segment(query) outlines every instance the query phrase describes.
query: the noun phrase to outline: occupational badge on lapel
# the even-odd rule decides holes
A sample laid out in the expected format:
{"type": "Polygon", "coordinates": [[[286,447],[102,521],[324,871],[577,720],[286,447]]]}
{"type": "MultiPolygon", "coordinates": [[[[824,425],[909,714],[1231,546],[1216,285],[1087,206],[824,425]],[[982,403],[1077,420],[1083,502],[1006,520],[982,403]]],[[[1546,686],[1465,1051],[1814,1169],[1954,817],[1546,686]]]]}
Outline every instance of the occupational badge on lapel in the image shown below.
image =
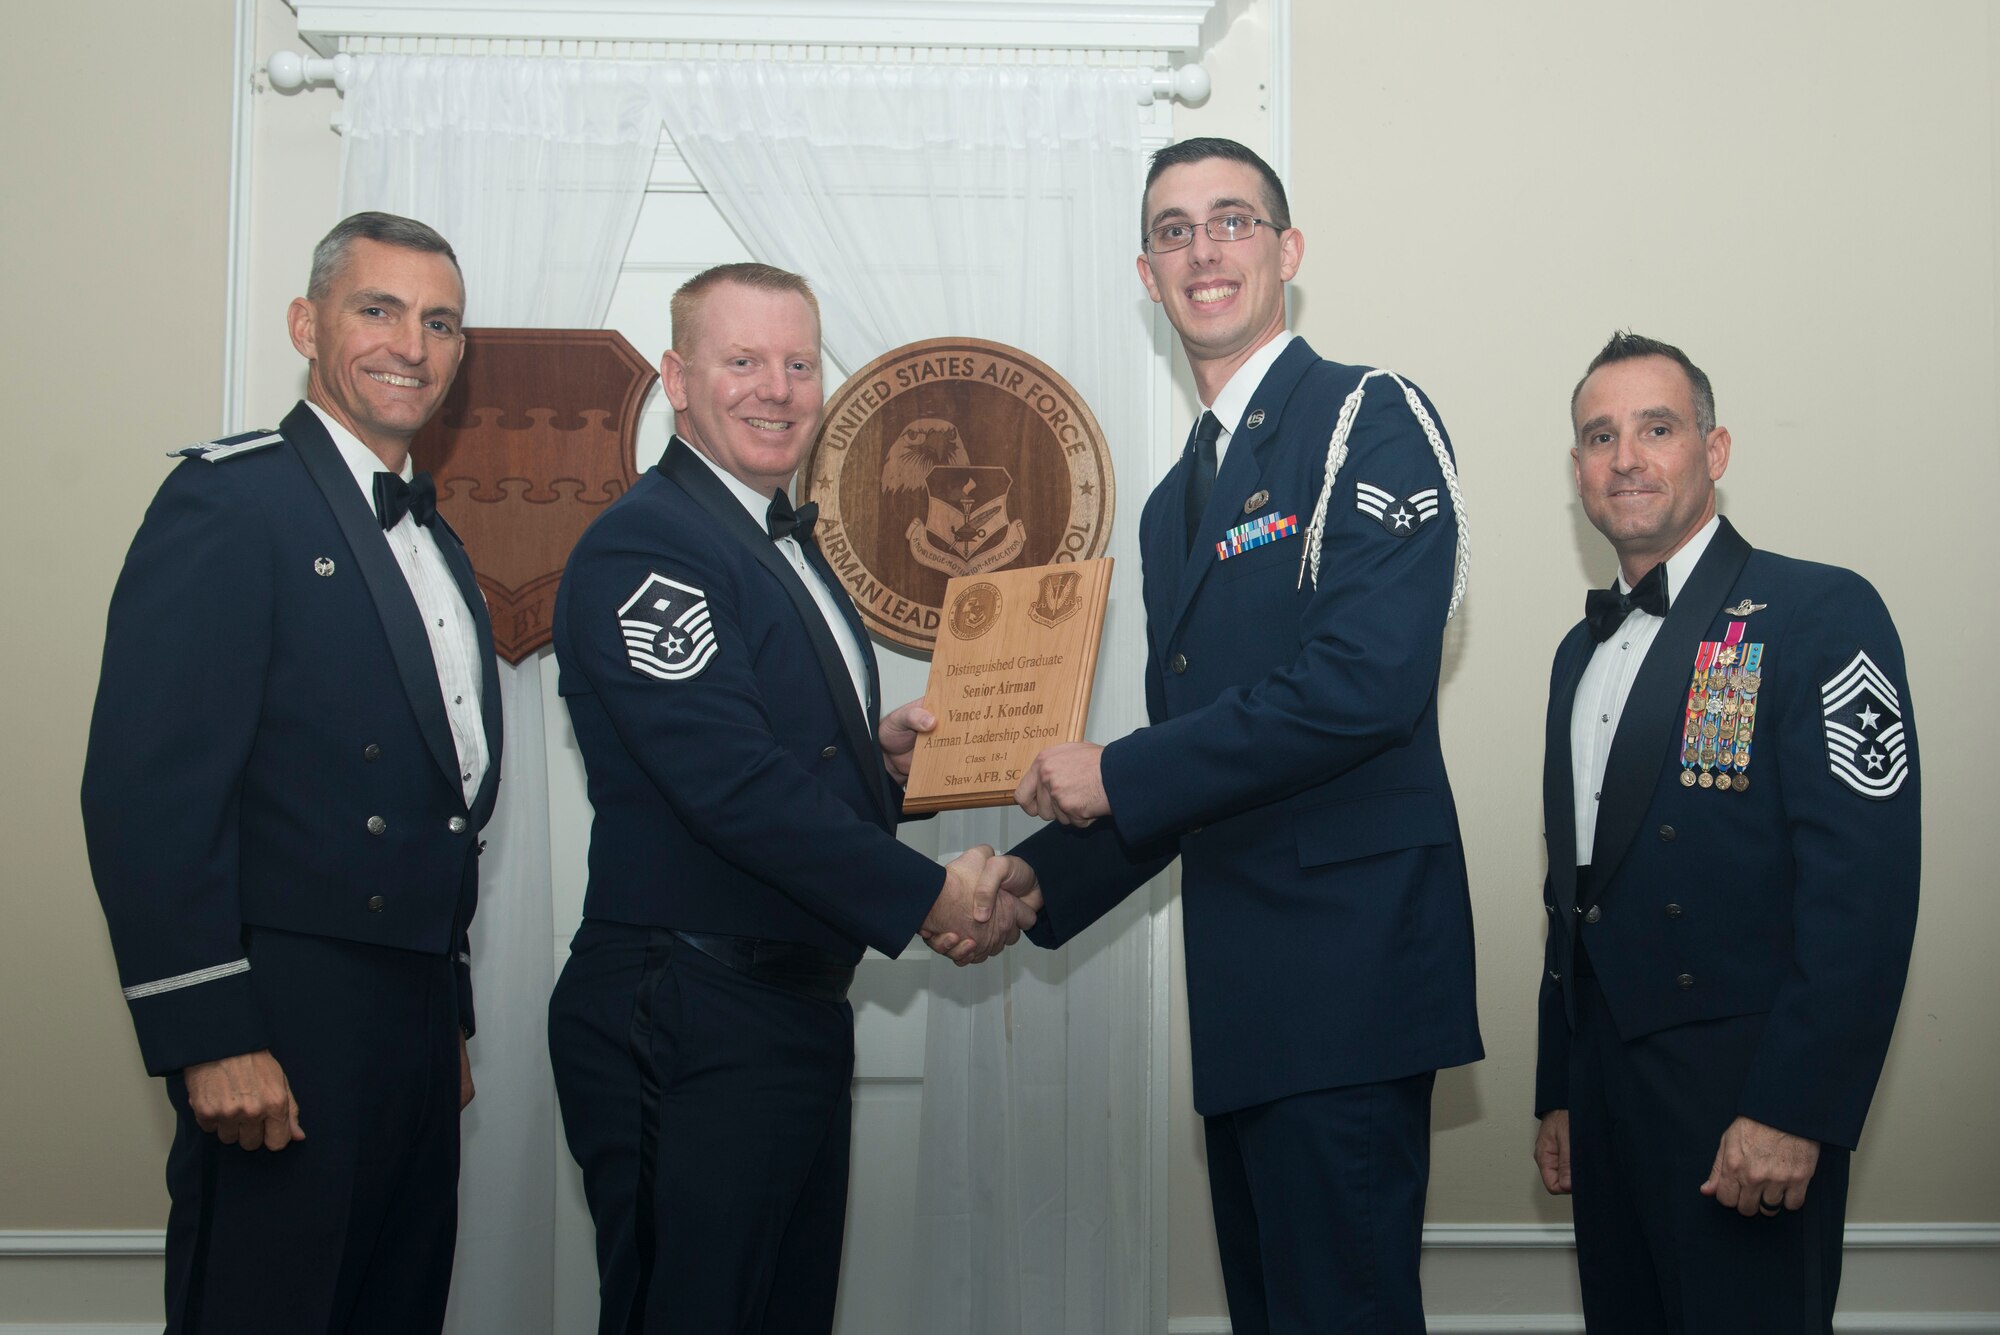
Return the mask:
{"type": "Polygon", "coordinates": [[[1270,497],[1268,490],[1260,489],[1247,498],[1243,503],[1242,512],[1246,515],[1252,514],[1268,502],[1270,497]]]}
{"type": "Polygon", "coordinates": [[[1219,560],[1226,560],[1247,551],[1298,534],[1299,526],[1296,514],[1280,518],[1277,510],[1230,529],[1216,545],[1219,560]]]}
{"type": "Polygon", "coordinates": [[[1731,622],[1723,639],[1700,643],[1686,700],[1680,751],[1681,772],[1679,781],[1684,787],[1742,792],[1750,788],[1749,768],[1761,681],[1762,643],[1744,643],[1744,622],[1731,622]]]}
{"type": "Polygon", "coordinates": [[[1417,492],[1406,498],[1399,498],[1388,490],[1360,481],[1357,485],[1357,509],[1382,525],[1386,531],[1399,538],[1408,538],[1439,513],[1438,489],[1432,488],[1417,492]]]}
{"type": "Polygon", "coordinates": [[[1852,660],[1821,688],[1829,767],[1834,776],[1864,797],[1880,801],[1894,796],[1908,776],[1909,764],[1898,689],[1863,651],[1858,651],[1852,660]]]}
{"type": "Polygon", "coordinates": [[[1745,598],[1735,606],[1723,609],[1726,615],[1737,617],[1746,617],[1758,611],[1765,610],[1769,604],[1753,603],[1750,599],[1745,598]]]}
{"type": "Polygon", "coordinates": [[[1267,416],[1263,409],[1255,409],[1245,418],[1244,425],[1245,429],[1253,430],[1261,426],[1267,416]]]}
{"type": "Polygon", "coordinates": [[[619,609],[619,625],[627,650],[628,662],[635,671],[665,681],[681,681],[700,673],[715,655],[717,648],[704,591],[652,572],[619,609]]]}
{"type": "Polygon", "coordinates": [[[334,561],[328,557],[322,556],[316,558],[313,563],[313,569],[315,574],[321,577],[331,577],[335,572],[336,566],[334,561]]]}

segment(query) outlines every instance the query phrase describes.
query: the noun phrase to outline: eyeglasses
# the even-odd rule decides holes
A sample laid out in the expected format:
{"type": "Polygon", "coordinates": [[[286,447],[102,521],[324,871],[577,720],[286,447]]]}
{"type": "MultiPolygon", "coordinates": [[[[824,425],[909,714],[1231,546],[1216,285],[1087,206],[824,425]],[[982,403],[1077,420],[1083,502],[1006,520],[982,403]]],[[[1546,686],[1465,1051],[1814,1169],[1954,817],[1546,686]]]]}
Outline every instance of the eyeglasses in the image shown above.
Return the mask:
{"type": "Polygon", "coordinates": [[[1200,224],[1184,221],[1166,223],[1151,229],[1144,235],[1144,246],[1148,253],[1163,253],[1185,248],[1193,243],[1197,229],[1204,230],[1210,239],[1220,242],[1236,242],[1250,239],[1259,225],[1279,231],[1286,230],[1273,222],[1243,214],[1224,214],[1209,219],[1200,224]]]}

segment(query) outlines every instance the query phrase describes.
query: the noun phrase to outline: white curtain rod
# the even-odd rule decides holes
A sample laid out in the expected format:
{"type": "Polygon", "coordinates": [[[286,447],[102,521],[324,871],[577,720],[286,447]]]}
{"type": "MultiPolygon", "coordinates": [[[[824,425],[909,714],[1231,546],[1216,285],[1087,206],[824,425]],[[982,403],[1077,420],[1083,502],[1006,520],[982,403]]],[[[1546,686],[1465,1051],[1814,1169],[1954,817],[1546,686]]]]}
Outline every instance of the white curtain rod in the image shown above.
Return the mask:
{"type": "MultiPolygon", "coordinates": [[[[1053,64],[1101,63],[1076,59],[1076,52],[1010,52],[952,51],[946,59],[910,60],[910,52],[931,53],[925,48],[858,48],[812,47],[815,57],[859,61],[862,52],[905,53],[900,60],[884,54],[871,54],[872,62],[887,64],[927,63],[934,64],[967,63],[1053,64]]],[[[307,87],[331,84],[338,92],[346,92],[355,57],[345,53],[328,58],[280,50],[270,57],[264,69],[273,88],[288,93],[307,87]]],[[[1173,99],[1193,106],[1205,101],[1211,90],[1210,76],[1200,64],[1155,68],[1145,102],[1173,99]]],[[[673,52],[671,58],[804,59],[807,48],[758,46],[720,47],[705,45],[685,52],[673,52]]],[[[597,56],[597,51],[500,51],[491,54],[597,56]]],[[[620,52],[623,58],[652,53],[620,52]]]]}

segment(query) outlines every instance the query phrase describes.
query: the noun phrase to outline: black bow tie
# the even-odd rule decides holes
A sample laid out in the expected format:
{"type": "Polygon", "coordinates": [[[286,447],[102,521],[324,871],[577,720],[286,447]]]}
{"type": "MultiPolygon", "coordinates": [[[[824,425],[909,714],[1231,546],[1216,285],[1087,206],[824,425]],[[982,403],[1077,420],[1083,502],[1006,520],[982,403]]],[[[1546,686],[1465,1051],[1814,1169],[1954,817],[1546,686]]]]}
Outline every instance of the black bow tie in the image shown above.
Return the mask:
{"type": "Polygon", "coordinates": [[[420,471],[409,482],[393,472],[377,472],[374,476],[374,496],[381,527],[386,531],[395,527],[406,513],[412,515],[420,525],[429,526],[436,517],[437,509],[435,484],[430,474],[420,471]]]}
{"type": "Polygon", "coordinates": [[[1608,639],[1634,609],[1665,617],[1668,607],[1668,594],[1665,562],[1660,562],[1651,569],[1628,594],[1620,594],[1615,588],[1593,588],[1587,592],[1585,618],[1593,640],[1600,643],[1608,639]]]}
{"type": "Polygon", "coordinates": [[[791,535],[802,542],[810,538],[818,516],[819,508],[816,502],[809,502],[794,509],[789,497],[781,490],[776,490],[767,511],[767,531],[774,541],[791,535]]]}

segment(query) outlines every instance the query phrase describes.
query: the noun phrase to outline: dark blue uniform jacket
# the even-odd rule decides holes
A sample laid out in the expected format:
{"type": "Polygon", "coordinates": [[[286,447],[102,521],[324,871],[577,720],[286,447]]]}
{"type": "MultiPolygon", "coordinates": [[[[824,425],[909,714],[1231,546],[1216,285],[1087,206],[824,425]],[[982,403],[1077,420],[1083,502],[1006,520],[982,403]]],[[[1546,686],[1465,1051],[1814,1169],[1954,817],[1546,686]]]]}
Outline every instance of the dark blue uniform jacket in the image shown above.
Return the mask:
{"type": "Polygon", "coordinates": [[[1053,825],[1018,847],[1042,879],[1049,911],[1030,935],[1044,946],[1070,939],[1178,854],[1182,877],[1195,1108],[1207,1116],[1310,1090],[1384,1080],[1479,1059],[1472,925],[1456,812],[1438,740],[1437,689],[1456,539],[1454,509],[1431,449],[1394,379],[1370,379],[1331,498],[1318,583],[1301,578],[1302,535],[1318,499],[1335,418],[1367,369],[1328,362],[1294,339],[1260,383],[1224,457],[1190,557],[1185,539],[1186,456],[1151,494],[1140,522],[1148,632],[1147,696],[1151,725],[1107,746],[1102,763],[1112,816],[1081,832],[1053,825]],[[1262,518],[1274,539],[1223,557],[1216,544],[1262,518]]]}
{"type": "Polygon", "coordinates": [[[302,402],[283,421],[278,442],[211,461],[190,457],[169,473],[135,537],[113,595],[81,796],[91,865],[147,1067],[156,1074],[270,1045],[244,970],[244,928],[259,926],[459,957],[460,1025],[472,1028],[467,929],[476,903],[478,831],[492,812],[500,768],[500,699],[486,606],[462,547],[441,519],[433,531],[476,624],[484,670],[484,716],[492,764],[468,807],[429,641],[414,599],[369,503],[314,412],[302,402]]]}
{"type": "Polygon", "coordinates": [[[809,559],[834,591],[868,662],[869,703],[865,711],[823,615],[788,560],[702,460],[675,439],[661,462],[590,526],[571,556],[557,600],[553,641],[594,807],[585,916],[594,920],[813,944],[852,962],[870,945],[893,957],[910,942],[940,892],[945,875],[937,863],[893,838],[900,802],[875,742],[877,676],[866,633],[814,543],[805,544],[809,559]]]}
{"type": "Polygon", "coordinates": [[[1575,690],[1595,645],[1582,622],[1566,636],[1555,656],[1549,696],[1544,795],[1549,871],[1543,900],[1549,923],[1540,1005],[1536,1115],[1567,1106],[1574,943],[1580,931],[1621,1038],[1718,1017],[1769,1014],[1757,1057],[1738,1099],[1738,1113],[1790,1133],[1852,1149],[1857,1143],[1898,1010],[1915,926],[1920,859],[1920,799],[1915,728],[1900,640],[1879,595],[1854,572],[1755,550],[1724,520],[1665,619],[1634,682],[1608,758],[1593,845],[1593,867],[1603,886],[1592,898],[1578,898],[1570,733],[1575,690]],[[1700,645],[1726,642],[1732,622],[1743,626],[1738,649],[1761,644],[1747,789],[1720,791],[1681,783],[1686,709],[1700,645]]]}

